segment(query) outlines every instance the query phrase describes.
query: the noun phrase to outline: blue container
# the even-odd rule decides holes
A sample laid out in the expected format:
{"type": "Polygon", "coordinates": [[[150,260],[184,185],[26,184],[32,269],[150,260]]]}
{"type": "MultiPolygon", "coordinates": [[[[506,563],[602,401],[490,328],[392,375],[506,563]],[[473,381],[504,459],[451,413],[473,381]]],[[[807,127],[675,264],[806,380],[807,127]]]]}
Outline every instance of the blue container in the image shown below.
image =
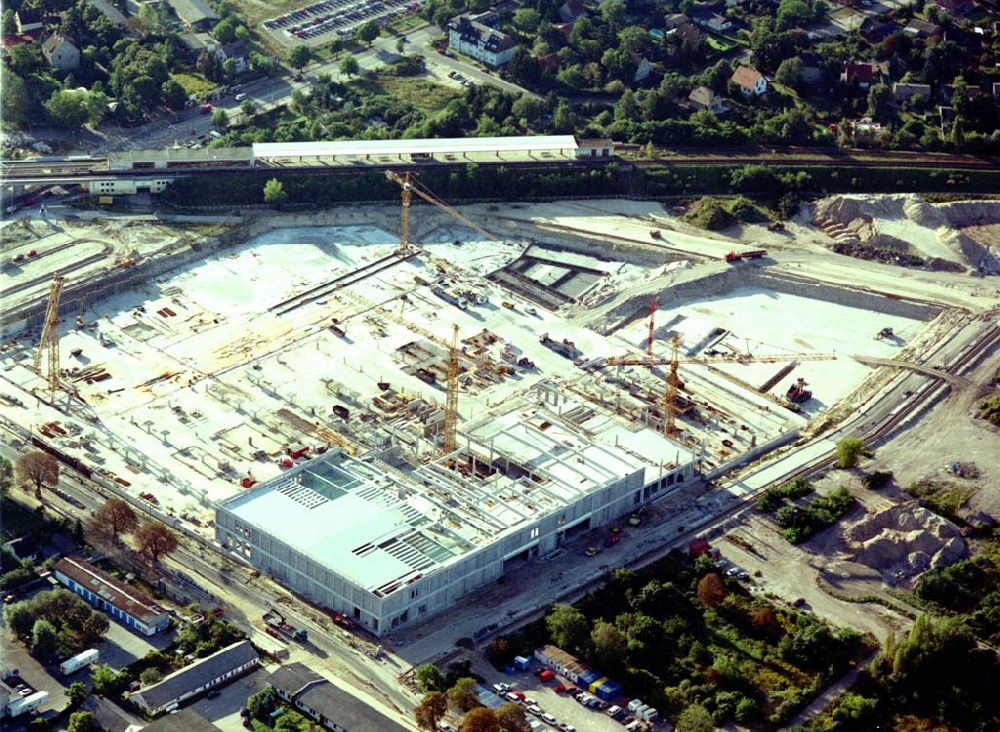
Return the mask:
{"type": "Polygon", "coordinates": [[[611,680],[607,680],[598,686],[595,692],[596,696],[604,701],[611,702],[618,698],[621,694],[622,690],[620,684],[611,680]]]}
{"type": "Polygon", "coordinates": [[[518,670],[525,671],[529,669],[531,665],[531,659],[527,657],[521,656],[515,656],[514,661],[514,665],[518,670]]]}
{"type": "Polygon", "coordinates": [[[588,669],[578,675],[577,685],[581,687],[588,687],[595,681],[599,680],[605,675],[600,672],[592,669],[588,669]]]}

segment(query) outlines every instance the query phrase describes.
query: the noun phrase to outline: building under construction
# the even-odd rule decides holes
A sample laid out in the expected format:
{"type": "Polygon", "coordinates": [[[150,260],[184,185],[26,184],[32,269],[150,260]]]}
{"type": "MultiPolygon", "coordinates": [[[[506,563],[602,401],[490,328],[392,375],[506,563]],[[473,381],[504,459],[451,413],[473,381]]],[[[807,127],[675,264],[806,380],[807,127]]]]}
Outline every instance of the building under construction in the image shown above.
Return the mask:
{"type": "Polygon", "coordinates": [[[651,429],[631,431],[584,404],[564,399],[556,388],[544,384],[503,411],[462,426],[456,449],[431,462],[411,461],[396,447],[352,458],[337,448],[218,504],[215,533],[220,544],[318,604],[347,615],[376,634],[383,634],[443,611],[475,589],[500,577],[514,564],[553,553],[574,537],[628,515],[643,503],[694,478],[696,471],[695,456],[651,429]]]}

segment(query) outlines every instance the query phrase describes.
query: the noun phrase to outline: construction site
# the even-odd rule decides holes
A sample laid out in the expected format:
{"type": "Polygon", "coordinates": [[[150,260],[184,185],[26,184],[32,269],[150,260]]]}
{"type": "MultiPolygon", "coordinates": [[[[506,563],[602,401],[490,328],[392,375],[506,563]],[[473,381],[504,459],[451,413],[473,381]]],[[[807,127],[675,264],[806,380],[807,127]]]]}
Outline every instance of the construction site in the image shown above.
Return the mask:
{"type": "Polygon", "coordinates": [[[819,229],[767,239],[766,230],[744,232],[742,239],[696,231],[653,203],[610,202],[450,206],[409,176],[389,174],[401,186],[401,205],[356,207],[309,214],[188,222],[140,221],[8,222],[4,242],[0,416],[16,445],[32,443],[183,531],[243,558],[291,588],[381,634],[432,616],[514,567],[558,551],[698,481],[736,498],[755,489],[740,473],[865,406],[902,371],[946,380],[944,369],[928,360],[997,300],[988,282],[949,272],[889,277],[890,267],[819,252],[819,229]]]}

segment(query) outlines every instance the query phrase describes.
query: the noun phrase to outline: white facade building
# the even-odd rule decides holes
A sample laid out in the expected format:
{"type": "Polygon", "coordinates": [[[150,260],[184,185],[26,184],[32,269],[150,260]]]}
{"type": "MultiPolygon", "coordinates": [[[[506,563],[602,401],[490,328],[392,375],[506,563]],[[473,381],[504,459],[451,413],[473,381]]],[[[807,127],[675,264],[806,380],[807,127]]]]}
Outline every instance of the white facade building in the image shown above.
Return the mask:
{"type": "Polygon", "coordinates": [[[501,66],[509,61],[516,45],[511,37],[495,28],[498,21],[493,13],[483,13],[476,15],[463,14],[453,19],[449,25],[449,46],[457,51],[493,67],[501,66]]]}

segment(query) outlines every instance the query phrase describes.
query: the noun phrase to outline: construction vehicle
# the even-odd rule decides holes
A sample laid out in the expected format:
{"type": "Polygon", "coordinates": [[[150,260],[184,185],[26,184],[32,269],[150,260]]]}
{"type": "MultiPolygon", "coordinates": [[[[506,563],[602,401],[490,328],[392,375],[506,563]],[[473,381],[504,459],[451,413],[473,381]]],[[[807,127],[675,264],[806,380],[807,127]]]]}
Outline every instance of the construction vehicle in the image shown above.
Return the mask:
{"type": "Polygon", "coordinates": [[[790,386],[786,393],[786,398],[794,404],[800,404],[808,401],[812,396],[812,391],[806,388],[808,383],[800,376],[795,383],[790,386]]]}
{"type": "Polygon", "coordinates": [[[282,614],[273,608],[263,614],[263,619],[267,626],[282,635],[297,641],[303,642],[307,641],[308,635],[306,629],[296,628],[287,622],[282,614]]]}
{"type": "Polygon", "coordinates": [[[760,249],[736,253],[735,251],[729,251],[725,256],[725,262],[732,263],[745,260],[760,259],[767,255],[767,250],[760,249]]]}

